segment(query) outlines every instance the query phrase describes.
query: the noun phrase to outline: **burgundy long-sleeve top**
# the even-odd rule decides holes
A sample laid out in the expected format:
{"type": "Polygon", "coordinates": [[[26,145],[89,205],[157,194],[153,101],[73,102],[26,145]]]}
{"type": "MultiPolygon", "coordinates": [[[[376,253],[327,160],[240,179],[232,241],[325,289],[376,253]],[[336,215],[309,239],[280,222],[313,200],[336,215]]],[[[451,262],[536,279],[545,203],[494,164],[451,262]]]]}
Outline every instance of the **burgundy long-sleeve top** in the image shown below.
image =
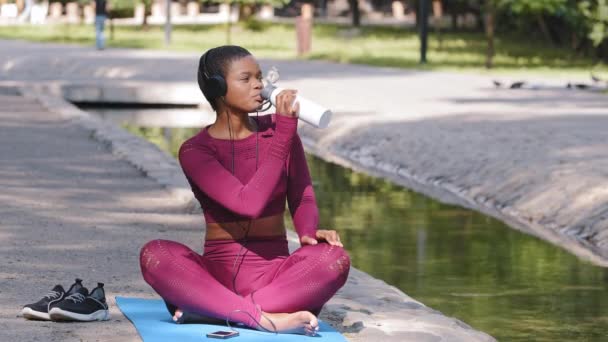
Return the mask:
{"type": "Polygon", "coordinates": [[[252,118],[257,119],[258,163],[256,172],[256,132],[246,138],[233,141],[211,137],[208,132],[208,126],[182,144],[179,151],[179,161],[195,196],[201,205],[207,223],[240,221],[264,217],[284,213],[286,200],[287,200],[296,230],[301,239],[305,234],[314,238],[318,226],[319,214],[302,143],[297,133],[297,125],[298,119],[276,114],[270,114],[252,118]],[[234,143],[234,176],[232,172],[232,143],[234,143]]]}

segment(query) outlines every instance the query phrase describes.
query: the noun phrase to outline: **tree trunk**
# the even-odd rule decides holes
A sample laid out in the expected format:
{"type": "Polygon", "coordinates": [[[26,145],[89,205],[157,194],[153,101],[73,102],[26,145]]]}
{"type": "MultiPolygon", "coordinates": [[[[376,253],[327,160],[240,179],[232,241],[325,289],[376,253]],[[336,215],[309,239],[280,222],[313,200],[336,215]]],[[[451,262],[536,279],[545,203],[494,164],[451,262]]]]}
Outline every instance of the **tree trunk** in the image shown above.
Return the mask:
{"type": "Polygon", "coordinates": [[[426,64],[427,62],[426,56],[427,52],[428,42],[428,30],[429,4],[429,0],[420,0],[419,7],[418,11],[420,19],[420,26],[419,30],[420,38],[420,64],[426,64]]]}
{"type": "Polygon", "coordinates": [[[540,14],[537,14],[537,21],[543,34],[545,38],[551,45],[555,45],[552,37],[545,21],[542,13],[538,13],[540,14]]]}
{"type": "Polygon", "coordinates": [[[475,17],[475,21],[476,27],[478,31],[482,31],[485,29],[484,24],[485,24],[484,19],[484,14],[482,9],[476,10],[477,9],[473,10],[472,11],[475,17]]]}
{"type": "Polygon", "coordinates": [[[415,27],[418,31],[420,29],[419,12],[419,5],[421,4],[417,3],[421,0],[413,0],[410,4],[411,8],[415,8],[416,10],[414,11],[415,15],[415,27]]]}
{"type": "Polygon", "coordinates": [[[144,13],[142,25],[142,29],[147,30],[148,30],[148,20],[147,18],[149,13],[151,13],[151,5],[152,5],[151,1],[144,1],[144,13]]]}
{"type": "Polygon", "coordinates": [[[360,17],[359,4],[358,0],[349,0],[349,3],[352,15],[352,24],[355,28],[360,26],[360,17]]]}
{"type": "Polygon", "coordinates": [[[487,40],[487,44],[486,61],[485,65],[487,69],[491,69],[493,66],[493,58],[495,53],[494,40],[495,17],[494,0],[486,0],[485,27],[486,34],[487,40]]]}
{"type": "Polygon", "coordinates": [[[597,54],[598,59],[602,61],[603,62],[607,62],[608,60],[608,44],[605,40],[596,48],[597,54]]]}
{"type": "Polygon", "coordinates": [[[434,23],[435,33],[437,37],[439,44],[439,49],[442,49],[441,23],[441,20],[443,16],[443,7],[442,0],[433,0],[432,6],[433,10],[434,23]]]}

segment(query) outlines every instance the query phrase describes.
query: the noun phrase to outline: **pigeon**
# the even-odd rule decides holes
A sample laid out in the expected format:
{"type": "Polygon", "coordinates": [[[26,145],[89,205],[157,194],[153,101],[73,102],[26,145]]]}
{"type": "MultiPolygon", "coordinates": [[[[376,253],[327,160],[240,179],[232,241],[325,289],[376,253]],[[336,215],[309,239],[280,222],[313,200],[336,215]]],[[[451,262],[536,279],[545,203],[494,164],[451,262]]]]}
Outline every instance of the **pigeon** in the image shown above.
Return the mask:
{"type": "Polygon", "coordinates": [[[511,84],[510,89],[518,89],[522,88],[525,83],[526,82],[520,81],[519,82],[515,82],[511,84]]]}
{"type": "Polygon", "coordinates": [[[586,84],[578,83],[572,83],[568,82],[566,87],[569,89],[574,89],[572,88],[581,89],[583,90],[591,88],[591,86],[586,84]]]}

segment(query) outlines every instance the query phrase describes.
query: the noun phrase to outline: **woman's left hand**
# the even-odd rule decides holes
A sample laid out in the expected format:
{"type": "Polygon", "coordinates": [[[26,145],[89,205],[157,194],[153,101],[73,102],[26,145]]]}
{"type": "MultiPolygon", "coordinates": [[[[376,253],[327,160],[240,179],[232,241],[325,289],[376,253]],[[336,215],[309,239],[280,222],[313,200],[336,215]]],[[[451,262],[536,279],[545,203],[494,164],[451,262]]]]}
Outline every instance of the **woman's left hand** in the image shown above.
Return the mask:
{"type": "Polygon", "coordinates": [[[334,246],[344,247],[340,240],[339,233],[334,230],[316,230],[316,239],[311,237],[307,236],[302,237],[301,242],[302,245],[315,245],[319,242],[316,240],[323,240],[327,241],[331,245],[336,245],[334,246]]]}

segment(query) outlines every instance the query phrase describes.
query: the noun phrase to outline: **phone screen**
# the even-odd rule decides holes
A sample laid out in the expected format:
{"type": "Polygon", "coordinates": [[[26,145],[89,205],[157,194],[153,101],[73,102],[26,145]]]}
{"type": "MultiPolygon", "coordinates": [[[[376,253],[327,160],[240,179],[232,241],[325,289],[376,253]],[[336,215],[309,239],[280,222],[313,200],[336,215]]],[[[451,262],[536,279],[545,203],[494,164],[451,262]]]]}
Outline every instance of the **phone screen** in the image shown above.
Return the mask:
{"type": "Polygon", "coordinates": [[[216,332],[208,333],[206,336],[210,338],[214,338],[221,339],[229,338],[239,336],[239,333],[235,331],[214,331],[216,332]]]}
{"type": "Polygon", "coordinates": [[[234,332],[228,331],[217,331],[212,333],[213,334],[222,336],[226,336],[229,335],[234,334],[234,332]]]}

